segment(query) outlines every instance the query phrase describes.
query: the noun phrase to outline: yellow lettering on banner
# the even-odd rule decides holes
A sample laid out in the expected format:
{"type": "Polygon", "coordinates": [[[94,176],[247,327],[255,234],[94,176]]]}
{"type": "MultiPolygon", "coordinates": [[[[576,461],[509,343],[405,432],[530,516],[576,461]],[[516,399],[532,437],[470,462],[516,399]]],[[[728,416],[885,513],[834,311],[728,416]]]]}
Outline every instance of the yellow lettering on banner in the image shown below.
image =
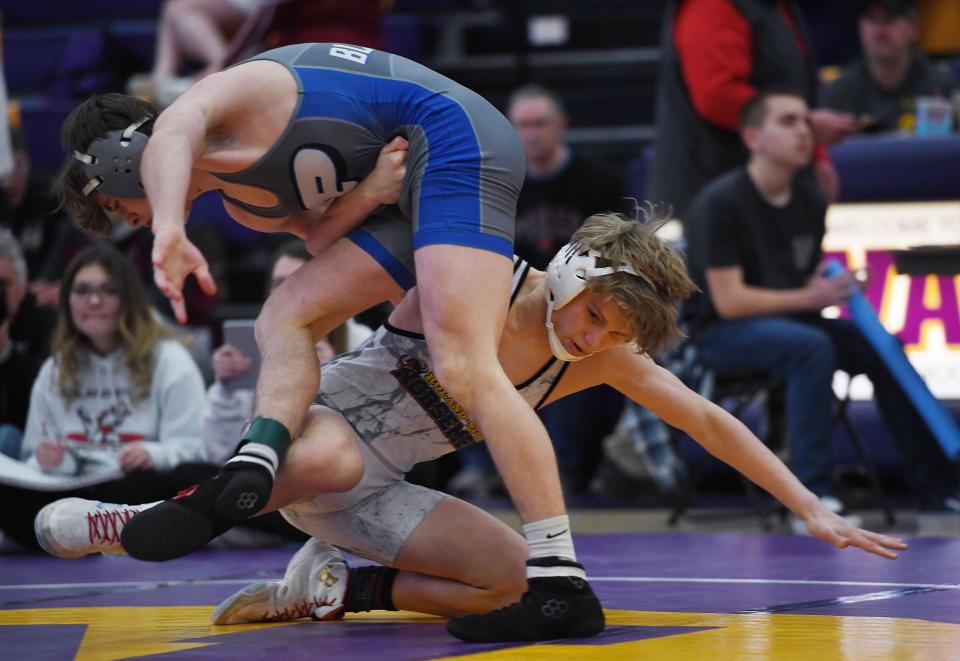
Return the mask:
{"type": "Polygon", "coordinates": [[[931,309],[936,309],[941,307],[941,297],[938,277],[934,275],[927,275],[924,282],[923,303],[926,308],[931,309]]]}
{"type": "Polygon", "coordinates": [[[892,314],[891,308],[893,299],[893,291],[898,273],[892,263],[881,276],[883,284],[881,303],[878,312],[878,317],[886,329],[892,333],[896,331],[892,326],[891,320],[892,314]]]}

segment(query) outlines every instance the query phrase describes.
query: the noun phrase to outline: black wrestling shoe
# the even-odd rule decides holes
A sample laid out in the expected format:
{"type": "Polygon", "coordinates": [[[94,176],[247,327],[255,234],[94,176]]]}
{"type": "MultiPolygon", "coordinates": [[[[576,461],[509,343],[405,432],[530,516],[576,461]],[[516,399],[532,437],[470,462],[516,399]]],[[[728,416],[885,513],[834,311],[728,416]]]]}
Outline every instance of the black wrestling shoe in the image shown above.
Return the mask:
{"type": "Polygon", "coordinates": [[[274,482],[270,473],[264,467],[246,462],[228,462],[214,479],[220,479],[219,490],[214,502],[216,514],[233,523],[237,523],[253,516],[265,507],[272,493],[274,482]]]}
{"type": "Polygon", "coordinates": [[[121,546],[133,558],[150,561],[165,561],[181,557],[202,548],[215,538],[230,529],[234,523],[216,513],[215,505],[223,492],[223,474],[218,474],[213,478],[180,493],[173,499],[162,502],[151,508],[141,512],[129,520],[122,530],[120,537],[121,546]]]}
{"type": "Polygon", "coordinates": [[[593,636],[603,631],[605,624],[605,618],[599,601],[586,580],[571,576],[532,578],[528,580],[528,590],[517,603],[485,614],[470,614],[451,619],[446,626],[448,633],[466,642],[517,642],[593,636]]]}

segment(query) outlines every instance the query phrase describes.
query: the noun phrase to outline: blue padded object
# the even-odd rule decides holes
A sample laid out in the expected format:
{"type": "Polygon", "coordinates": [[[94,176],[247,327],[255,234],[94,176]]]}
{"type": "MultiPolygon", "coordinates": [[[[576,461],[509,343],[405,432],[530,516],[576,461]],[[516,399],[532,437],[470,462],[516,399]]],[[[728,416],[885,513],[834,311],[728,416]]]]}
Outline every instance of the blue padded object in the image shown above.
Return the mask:
{"type": "MultiPolygon", "coordinates": [[[[923,380],[910,363],[896,338],[885,330],[866,298],[857,291],[847,299],[847,304],[854,322],[903,389],[948,457],[955,460],[960,459],[960,430],[941,402],[934,397],[923,380]]],[[[830,278],[842,273],[845,269],[835,260],[829,260],[825,274],[830,278]]]]}

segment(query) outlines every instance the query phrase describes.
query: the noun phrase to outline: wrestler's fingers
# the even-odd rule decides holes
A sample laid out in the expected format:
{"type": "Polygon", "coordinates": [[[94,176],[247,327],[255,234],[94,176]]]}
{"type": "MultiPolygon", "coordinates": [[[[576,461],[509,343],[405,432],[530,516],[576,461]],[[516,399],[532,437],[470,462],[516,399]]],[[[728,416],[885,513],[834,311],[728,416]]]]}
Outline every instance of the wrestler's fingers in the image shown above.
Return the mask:
{"type": "Polygon", "coordinates": [[[210,273],[208,265],[204,262],[195,272],[197,279],[202,291],[209,296],[214,296],[217,292],[217,286],[215,281],[210,273]]]}
{"type": "Polygon", "coordinates": [[[908,543],[902,539],[869,531],[864,531],[864,534],[870,539],[876,543],[888,548],[895,549],[904,550],[908,548],[908,543]]]}
{"type": "Polygon", "coordinates": [[[852,541],[853,545],[863,550],[885,558],[893,560],[898,558],[899,556],[896,552],[877,543],[864,535],[855,537],[852,541]]]}
{"type": "Polygon", "coordinates": [[[163,295],[169,298],[171,298],[179,289],[165,271],[158,267],[154,267],[154,280],[156,285],[163,295]]]}
{"type": "Polygon", "coordinates": [[[408,149],[409,145],[408,141],[401,136],[397,136],[384,146],[381,151],[381,154],[387,154],[400,151],[404,151],[408,149]]]}
{"type": "Polygon", "coordinates": [[[187,322],[187,316],[185,303],[181,295],[177,297],[170,297],[171,306],[175,317],[179,323],[184,324],[187,322]]]}
{"type": "Polygon", "coordinates": [[[901,540],[876,533],[860,528],[854,528],[848,536],[852,545],[866,551],[888,559],[896,559],[898,555],[895,550],[902,550],[906,548],[906,544],[901,540]]]}

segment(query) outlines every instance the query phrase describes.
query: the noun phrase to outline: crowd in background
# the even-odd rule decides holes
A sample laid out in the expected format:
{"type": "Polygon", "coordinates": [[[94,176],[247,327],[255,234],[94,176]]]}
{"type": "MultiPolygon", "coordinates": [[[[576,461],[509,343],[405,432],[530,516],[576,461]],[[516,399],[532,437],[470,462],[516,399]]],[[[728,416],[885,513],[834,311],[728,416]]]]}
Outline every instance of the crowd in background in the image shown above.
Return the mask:
{"type": "MultiPolygon", "coordinates": [[[[841,302],[848,291],[830,291],[820,263],[826,207],[844,187],[826,149],[853,135],[925,131],[931,109],[945,105],[956,123],[960,35],[946,33],[950,21],[930,19],[933,11],[948,15],[957,4],[900,0],[860,1],[841,30],[790,0],[680,0],[667,3],[662,17],[656,122],[648,201],[669,206],[684,230],[693,272],[703,291],[688,307],[691,341],[698,345],[704,364],[718,372],[773,371],[783,380],[781,415],[791,447],[791,467],[822,499],[836,496],[830,477],[832,376],[836,368],[869,375],[921,509],[960,513],[956,497],[958,470],[910,420],[911,408],[872,355],[856,355],[857,337],[818,321],[821,309],[841,302]],[[818,49],[830,31],[859,39],[848,61],[824,71],[818,65],[818,49]],[[772,92],[794,101],[792,115],[775,104],[752,116],[744,112],[760,93],[772,92]],[[796,123],[772,128],[763,122],[774,115],[796,123]],[[777,140],[797,141],[789,158],[777,140]],[[725,295],[740,288],[750,305],[725,295]],[[938,59],[924,52],[921,43],[930,44],[938,59]]],[[[0,524],[5,539],[33,548],[32,517],[45,503],[70,495],[135,504],[164,499],[213,474],[253,409],[253,391],[235,385],[256,359],[223,341],[221,322],[230,316],[253,317],[263,297],[310,257],[301,244],[271,235],[225,237],[203,224],[189,230],[226,286],[215,301],[190,284],[186,293],[191,328],[177,327],[152,279],[150,231],[116,222],[109,238],[84,235],[49,196],[50,174],[33,171],[15,99],[11,100],[0,153],[0,454],[45,476],[89,478],[88,482],[39,488],[13,480],[9,461],[0,477],[0,491],[23,506],[7,509],[0,524]]],[[[392,3],[231,0],[166,0],[158,19],[153,70],[123,82],[129,92],[165,107],[194,82],[263,48],[308,41],[342,41],[383,48],[382,19],[392,3]]],[[[518,132],[527,160],[526,180],[517,209],[516,253],[541,270],[586,217],[601,210],[635,214],[621,167],[584,154],[566,139],[569,120],[562,93],[534,79],[514,90],[501,109],[518,132]]],[[[555,445],[566,489],[571,493],[602,489],[598,466],[607,463],[629,477],[651,479],[658,489],[669,493],[687,478],[684,464],[664,423],[606,387],[579,394],[540,412],[555,445]]],[[[461,452],[457,463],[410,476],[473,498],[496,494],[499,479],[480,446],[461,452]]],[[[321,362],[360,343],[386,316],[383,308],[347,324],[316,345],[321,362]]],[[[278,518],[257,524],[278,539],[296,534],[278,518]]]]}

